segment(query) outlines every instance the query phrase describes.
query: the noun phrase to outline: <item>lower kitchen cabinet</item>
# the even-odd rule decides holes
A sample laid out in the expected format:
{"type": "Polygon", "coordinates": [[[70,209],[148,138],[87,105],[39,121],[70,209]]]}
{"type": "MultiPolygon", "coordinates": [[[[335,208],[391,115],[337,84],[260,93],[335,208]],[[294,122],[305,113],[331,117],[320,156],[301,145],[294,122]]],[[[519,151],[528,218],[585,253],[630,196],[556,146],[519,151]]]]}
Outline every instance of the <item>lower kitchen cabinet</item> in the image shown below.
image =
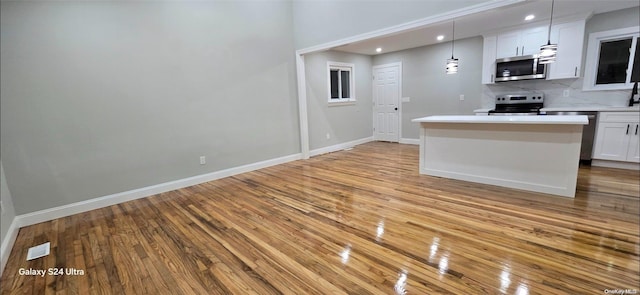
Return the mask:
{"type": "Polygon", "coordinates": [[[640,117],[638,112],[600,112],[598,120],[598,125],[596,133],[593,159],[619,161],[640,163],[640,117]]]}

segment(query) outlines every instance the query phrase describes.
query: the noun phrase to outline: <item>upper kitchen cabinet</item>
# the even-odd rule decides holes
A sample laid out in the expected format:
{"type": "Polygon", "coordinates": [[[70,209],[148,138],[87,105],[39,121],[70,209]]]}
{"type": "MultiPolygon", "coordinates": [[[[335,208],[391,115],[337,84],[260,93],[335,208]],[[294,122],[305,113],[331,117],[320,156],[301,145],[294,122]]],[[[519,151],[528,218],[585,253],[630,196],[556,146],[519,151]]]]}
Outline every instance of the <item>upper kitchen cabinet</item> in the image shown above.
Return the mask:
{"type": "Polygon", "coordinates": [[[506,32],[498,34],[496,40],[496,58],[502,58],[538,54],[541,45],[546,44],[548,31],[548,27],[538,27],[506,32]]]}
{"type": "Polygon", "coordinates": [[[585,20],[570,22],[552,26],[551,33],[551,42],[558,45],[556,61],[550,64],[547,73],[547,80],[571,78],[577,78],[580,76],[582,63],[582,54],[584,42],[585,20]]]}
{"type": "MultiPolygon", "coordinates": [[[[527,55],[534,55],[540,53],[540,46],[547,43],[548,26],[538,26],[529,28],[499,32],[492,34],[484,35],[482,84],[493,84],[495,80],[495,59],[527,55]]],[[[564,22],[552,26],[550,36],[551,43],[558,44],[556,61],[548,65],[546,80],[573,78],[578,78],[581,74],[586,16],[575,16],[569,19],[564,18],[564,22]]]]}
{"type": "Polygon", "coordinates": [[[495,35],[491,36],[485,36],[484,38],[483,49],[482,84],[491,84],[495,83],[496,61],[496,38],[498,38],[495,35]]]}

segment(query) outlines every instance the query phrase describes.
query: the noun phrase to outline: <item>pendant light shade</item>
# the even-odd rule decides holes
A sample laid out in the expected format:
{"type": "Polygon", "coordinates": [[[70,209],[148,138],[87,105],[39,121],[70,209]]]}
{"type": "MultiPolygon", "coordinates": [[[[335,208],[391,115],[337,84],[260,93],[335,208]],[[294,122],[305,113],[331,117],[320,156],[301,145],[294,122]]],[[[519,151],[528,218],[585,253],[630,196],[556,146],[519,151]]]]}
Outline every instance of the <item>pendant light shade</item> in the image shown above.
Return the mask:
{"type": "Polygon", "coordinates": [[[454,74],[458,72],[458,65],[459,61],[456,57],[455,59],[453,56],[449,59],[447,59],[446,68],[446,74],[454,74]]]}
{"type": "Polygon", "coordinates": [[[538,60],[540,64],[547,64],[555,62],[558,47],[557,44],[551,44],[550,39],[550,34],[552,23],[554,3],[554,0],[552,0],[551,12],[549,28],[548,33],[548,40],[547,44],[541,46],[538,60]]]}
{"type": "Polygon", "coordinates": [[[459,61],[456,57],[455,59],[453,53],[454,52],[455,32],[455,21],[453,21],[452,30],[452,54],[450,59],[447,59],[446,66],[446,74],[456,74],[458,71],[458,67],[459,61]]]}
{"type": "Polygon", "coordinates": [[[557,51],[557,44],[550,44],[550,42],[549,41],[546,45],[542,45],[540,48],[539,58],[538,60],[540,64],[547,64],[555,62],[557,51]]]}

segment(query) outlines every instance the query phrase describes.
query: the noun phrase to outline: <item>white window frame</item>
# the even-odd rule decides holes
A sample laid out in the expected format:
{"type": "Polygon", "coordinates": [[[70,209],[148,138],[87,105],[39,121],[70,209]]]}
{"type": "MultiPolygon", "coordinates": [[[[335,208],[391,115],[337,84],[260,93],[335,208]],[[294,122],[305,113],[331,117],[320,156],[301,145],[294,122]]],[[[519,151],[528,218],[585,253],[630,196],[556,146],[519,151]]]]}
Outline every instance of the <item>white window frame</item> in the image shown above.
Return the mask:
{"type": "MultiPolygon", "coordinates": [[[[355,87],[355,65],[351,63],[347,63],[328,61],[327,64],[327,89],[328,105],[342,105],[355,104],[356,100],[355,87]],[[331,70],[348,71],[350,72],[349,77],[349,81],[350,85],[349,90],[349,98],[331,98],[331,70]]],[[[339,95],[343,94],[341,84],[342,82],[341,75],[338,75],[338,81],[339,85],[338,90],[339,95]]]]}
{"type": "Polygon", "coordinates": [[[589,37],[586,60],[585,74],[583,84],[583,91],[616,90],[631,89],[633,84],[630,82],[633,63],[635,58],[640,58],[640,56],[634,56],[636,43],[640,34],[640,26],[634,26],[636,27],[631,27],[607,31],[591,33],[589,37]],[[630,36],[632,38],[632,42],[630,50],[630,56],[625,83],[601,84],[596,86],[596,82],[600,53],[600,44],[604,41],[612,41],[629,38],[630,36]]]}

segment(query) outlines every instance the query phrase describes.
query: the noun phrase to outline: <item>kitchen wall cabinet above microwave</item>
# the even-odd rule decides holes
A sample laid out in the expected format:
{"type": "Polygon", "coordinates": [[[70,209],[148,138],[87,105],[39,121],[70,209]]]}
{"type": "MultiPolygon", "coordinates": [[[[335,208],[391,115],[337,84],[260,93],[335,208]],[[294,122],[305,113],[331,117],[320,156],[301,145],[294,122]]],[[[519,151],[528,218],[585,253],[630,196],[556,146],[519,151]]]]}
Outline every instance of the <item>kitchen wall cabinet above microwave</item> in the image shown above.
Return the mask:
{"type": "MultiPolygon", "coordinates": [[[[546,44],[547,42],[548,27],[538,27],[530,28],[499,33],[484,36],[482,84],[491,84],[495,83],[495,73],[496,59],[516,56],[537,54],[541,45],[546,44]]],[[[546,80],[573,78],[579,78],[581,73],[585,26],[585,19],[553,25],[551,29],[551,43],[558,44],[558,49],[556,61],[548,65],[546,80]]]]}
{"type": "Polygon", "coordinates": [[[546,44],[547,41],[548,27],[535,27],[533,28],[507,32],[498,34],[496,40],[497,41],[496,48],[496,59],[529,55],[537,54],[541,45],[546,44]]]}

